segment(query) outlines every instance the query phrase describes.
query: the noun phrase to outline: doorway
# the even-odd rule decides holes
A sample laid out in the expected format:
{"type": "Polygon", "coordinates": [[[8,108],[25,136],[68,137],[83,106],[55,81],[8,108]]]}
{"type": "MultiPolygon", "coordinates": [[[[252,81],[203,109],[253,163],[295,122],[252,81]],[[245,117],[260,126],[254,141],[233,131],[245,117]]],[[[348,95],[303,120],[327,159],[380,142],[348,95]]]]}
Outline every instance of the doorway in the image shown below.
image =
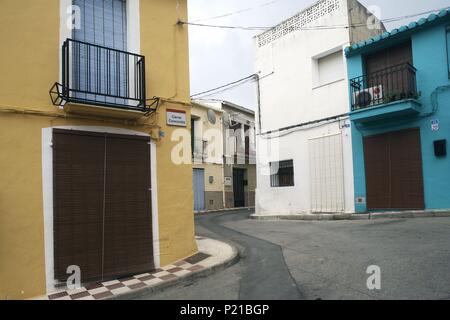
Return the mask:
{"type": "Polygon", "coordinates": [[[422,210],[425,208],[424,197],[424,191],[420,134],[420,130],[417,128],[373,136],[364,138],[364,151],[366,178],[367,198],[367,204],[368,210],[398,209],[401,210],[422,210]]]}
{"type": "Polygon", "coordinates": [[[205,209],[205,173],[204,169],[193,169],[193,179],[194,201],[194,211],[199,212],[204,211],[205,209]]]}
{"type": "Polygon", "coordinates": [[[154,270],[152,219],[151,184],[150,137],[53,129],[53,149],[54,215],[53,219],[54,231],[54,272],[56,281],[60,283],[67,281],[67,267],[78,266],[81,271],[81,283],[118,278],[154,270]]]}
{"type": "Polygon", "coordinates": [[[246,170],[244,169],[233,169],[233,185],[234,203],[234,207],[236,208],[240,208],[245,207],[245,176],[246,170]]]}

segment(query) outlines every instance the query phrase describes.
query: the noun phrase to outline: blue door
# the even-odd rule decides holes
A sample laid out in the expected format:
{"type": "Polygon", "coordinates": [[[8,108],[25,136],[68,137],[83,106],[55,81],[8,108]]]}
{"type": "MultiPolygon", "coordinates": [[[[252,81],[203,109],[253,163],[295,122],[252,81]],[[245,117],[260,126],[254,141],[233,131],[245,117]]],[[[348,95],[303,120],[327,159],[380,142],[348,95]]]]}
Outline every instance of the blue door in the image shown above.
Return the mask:
{"type": "Polygon", "coordinates": [[[198,212],[200,211],[204,211],[205,209],[205,197],[204,170],[202,169],[194,169],[193,172],[193,179],[194,201],[194,211],[198,212]]]}

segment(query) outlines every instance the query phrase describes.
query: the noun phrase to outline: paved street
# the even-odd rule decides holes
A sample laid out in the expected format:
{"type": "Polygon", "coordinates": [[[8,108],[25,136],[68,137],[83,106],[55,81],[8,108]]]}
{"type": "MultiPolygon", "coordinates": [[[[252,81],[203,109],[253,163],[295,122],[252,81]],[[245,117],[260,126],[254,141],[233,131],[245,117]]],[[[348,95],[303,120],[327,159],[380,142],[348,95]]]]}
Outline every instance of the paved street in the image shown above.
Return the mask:
{"type": "Polygon", "coordinates": [[[239,263],[228,269],[204,279],[197,280],[182,287],[176,287],[144,299],[338,299],[450,299],[450,218],[413,219],[407,220],[350,221],[328,222],[268,222],[248,220],[249,211],[205,215],[196,219],[197,234],[230,242],[238,247],[242,257],[239,263]],[[381,267],[381,291],[368,291],[366,284],[367,279],[366,268],[372,264],[381,267]]]}

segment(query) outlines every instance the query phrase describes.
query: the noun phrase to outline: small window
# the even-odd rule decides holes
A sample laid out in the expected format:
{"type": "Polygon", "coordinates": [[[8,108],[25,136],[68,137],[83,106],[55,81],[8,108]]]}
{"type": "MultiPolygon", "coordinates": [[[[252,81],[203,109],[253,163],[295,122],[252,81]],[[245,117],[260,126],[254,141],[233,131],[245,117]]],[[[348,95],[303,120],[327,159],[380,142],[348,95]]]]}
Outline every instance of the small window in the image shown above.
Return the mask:
{"type": "Polygon", "coordinates": [[[294,171],[293,160],[286,160],[288,161],[274,162],[270,163],[271,177],[271,187],[289,187],[294,186],[294,171]]]}
{"type": "Polygon", "coordinates": [[[326,85],[345,78],[344,72],[345,72],[343,56],[341,50],[332,54],[326,56],[317,60],[318,66],[318,85],[326,85]]]}
{"type": "Polygon", "coordinates": [[[448,74],[449,80],[450,78],[450,25],[446,27],[446,46],[447,60],[448,74]]]}

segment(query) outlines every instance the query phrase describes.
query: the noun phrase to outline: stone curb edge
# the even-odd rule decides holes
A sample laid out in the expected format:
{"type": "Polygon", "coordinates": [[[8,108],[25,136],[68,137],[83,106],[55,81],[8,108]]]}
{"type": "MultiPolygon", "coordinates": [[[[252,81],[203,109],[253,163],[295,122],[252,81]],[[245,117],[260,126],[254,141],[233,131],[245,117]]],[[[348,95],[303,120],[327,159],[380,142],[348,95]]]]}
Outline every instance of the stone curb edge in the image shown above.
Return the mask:
{"type": "Polygon", "coordinates": [[[265,221],[334,221],[357,220],[371,220],[394,219],[402,219],[425,218],[439,218],[450,217],[450,211],[431,211],[429,212],[412,212],[390,213],[381,213],[359,214],[315,214],[293,215],[275,215],[271,216],[251,215],[251,219],[265,221]]]}
{"type": "Polygon", "coordinates": [[[245,207],[241,208],[231,208],[216,210],[202,211],[198,212],[194,212],[195,216],[202,216],[210,214],[219,213],[224,213],[236,211],[241,211],[245,210],[250,211],[254,211],[255,209],[255,207],[245,207]]]}
{"type": "Polygon", "coordinates": [[[170,280],[166,282],[159,284],[155,286],[147,287],[129,292],[120,294],[102,300],[129,300],[137,298],[153,293],[159,293],[164,291],[170,288],[177,286],[181,284],[186,284],[192,281],[207,277],[211,275],[224,270],[234,265],[239,262],[240,258],[239,252],[237,248],[229,243],[224,241],[220,241],[225,243],[231,247],[233,252],[231,258],[227,259],[222,263],[216,265],[193,273],[182,277],[178,279],[170,280]]]}

